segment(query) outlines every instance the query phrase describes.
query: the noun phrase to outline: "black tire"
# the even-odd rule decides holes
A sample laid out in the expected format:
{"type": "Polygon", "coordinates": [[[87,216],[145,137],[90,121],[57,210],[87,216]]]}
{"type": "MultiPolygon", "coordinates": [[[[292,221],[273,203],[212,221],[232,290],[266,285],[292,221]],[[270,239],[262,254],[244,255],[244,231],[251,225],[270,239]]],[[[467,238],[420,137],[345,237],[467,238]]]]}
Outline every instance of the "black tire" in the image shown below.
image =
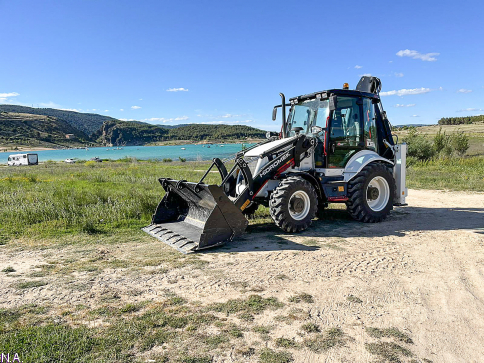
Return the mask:
{"type": "Polygon", "coordinates": [[[380,163],[371,163],[363,168],[361,172],[353,179],[348,182],[348,200],[346,203],[349,214],[356,220],[367,223],[381,222],[388,216],[393,207],[394,198],[396,189],[396,185],[391,171],[389,167],[380,163]],[[385,197],[382,197],[381,205],[376,205],[374,209],[368,204],[379,199],[380,191],[375,192],[377,196],[369,194],[374,187],[368,188],[370,183],[376,180],[385,185],[381,178],[385,179],[388,190],[384,187],[382,189],[386,195],[388,192],[388,200],[385,205],[385,197]]]}
{"type": "Polygon", "coordinates": [[[274,191],[271,195],[269,203],[270,214],[276,225],[284,231],[293,233],[302,231],[306,229],[310,226],[318,208],[318,198],[313,186],[307,181],[301,177],[293,176],[282,180],[278,187],[274,191]],[[298,213],[302,219],[295,219],[294,216],[297,218],[298,213]],[[304,198],[298,198],[298,195],[302,195],[304,198]],[[296,203],[291,208],[290,203],[296,203]]]}
{"type": "Polygon", "coordinates": [[[246,217],[248,219],[253,219],[256,212],[259,206],[259,204],[254,202],[252,202],[249,206],[242,211],[242,212],[246,217]]]}

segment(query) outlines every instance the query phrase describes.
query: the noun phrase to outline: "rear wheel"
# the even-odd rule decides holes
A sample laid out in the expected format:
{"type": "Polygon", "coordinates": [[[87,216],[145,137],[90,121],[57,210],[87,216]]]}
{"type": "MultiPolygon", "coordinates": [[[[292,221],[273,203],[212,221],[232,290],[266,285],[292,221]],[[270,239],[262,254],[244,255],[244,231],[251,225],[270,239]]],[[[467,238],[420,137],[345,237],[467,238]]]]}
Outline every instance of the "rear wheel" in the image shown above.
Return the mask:
{"type": "Polygon", "coordinates": [[[349,214],[356,220],[368,223],[380,222],[385,219],[393,208],[394,197],[396,188],[394,179],[392,174],[388,167],[379,163],[375,163],[365,166],[357,176],[348,183],[348,197],[347,206],[349,214]]]}
{"type": "Polygon", "coordinates": [[[272,194],[269,202],[270,214],[276,225],[286,232],[299,232],[308,228],[311,224],[312,220],[315,216],[318,206],[318,197],[312,185],[303,178],[294,176],[295,177],[289,177],[281,181],[279,185],[272,194]]]}

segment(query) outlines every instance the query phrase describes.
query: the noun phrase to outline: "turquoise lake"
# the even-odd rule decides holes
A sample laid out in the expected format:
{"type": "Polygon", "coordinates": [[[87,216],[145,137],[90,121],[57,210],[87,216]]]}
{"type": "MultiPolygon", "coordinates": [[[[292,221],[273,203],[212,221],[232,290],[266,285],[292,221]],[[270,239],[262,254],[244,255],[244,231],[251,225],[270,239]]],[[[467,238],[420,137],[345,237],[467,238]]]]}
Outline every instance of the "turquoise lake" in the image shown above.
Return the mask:
{"type": "MultiPolygon", "coordinates": [[[[101,147],[89,148],[88,150],[82,149],[51,150],[35,151],[31,152],[38,154],[39,162],[44,162],[48,160],[57,161],[62,161],[68,158],[87,160],[96,157],[103,159],[110,159],[114,160],[129,157],[133,157],[142,160],[160,160],[165,158],[169,158],[175,161],[179,160],[179,157],[184,158],[188,161],[203,160],[210,160],[215,157],[223,159],[235,154],[242,149],[242,144],[222,144],[202,145],[190,145],[164,146],[129,146],[120,148],[112,147],[101,147]]],[[[26,151],[10,151],[0,153],[0,164],[6,164],[9,155],[19,153],[26,153],[26,151]]],[[[248,147],[253,144],[243,144],[248,147]]]]}

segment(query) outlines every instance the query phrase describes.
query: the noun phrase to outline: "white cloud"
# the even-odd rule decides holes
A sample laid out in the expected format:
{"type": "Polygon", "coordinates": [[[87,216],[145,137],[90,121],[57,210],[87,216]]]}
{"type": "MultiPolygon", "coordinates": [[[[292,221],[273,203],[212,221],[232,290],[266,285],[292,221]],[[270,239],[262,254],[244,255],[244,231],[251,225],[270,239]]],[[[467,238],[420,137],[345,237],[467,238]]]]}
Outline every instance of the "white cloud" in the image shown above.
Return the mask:
{"type": "Polygon", "coordinates": [[[427,53],[425,54],[417,52],[419,51],[406,49],[405,50],[401,50],[395,54],[400,57],[409,57],[413,59],[419,59],[423,61],[435,61],[437,60],[436,56],[440,55],[440,53],[427,53]]]}
{"type": "Polygon", "coordinates": [[[466,89],[462,89],[464,88],[460,89],[456,92],[461,93],[468,93],[472,92],[472,90],[466,89]]]}
{"type": "Polygon", "coordinates": [[[120,111],[124,111],[124,109],[120,109],[120,111]]]}
{"type": "Polygon", "coordinates": [[[413,95],[422,94],[430,92],[432,90],[429,88],[425,88],[421,87],[423,88],[408,89],[394,90],[380,93],[380,96],[387,96],[398,95],[398,96],[413,95]]]}
{"type": "Polygon", "coordinates": [[[201,124],[228,124],[226,125],[233,124],[250,123],[254,121],[252,120],[242,120],[238,121],[211,121],[201,122],[201,124]]]}
{"type": "Polygon", "coordinates": [[[407,105],[403,104],[397,104],[393,107],[401,108],[402,107],[413,107],[416,105],[414,104],[405,104],[407,105]]]}
{"type": "Polygon", "coordinates": [[[240,117],[244,115],[242,115],[228,114],[227,112],[227,114],[220,116],[223,118],[227,118],[240,117]]]}
{"type": "Polygon", "coordinates": [[[38,106],[40,108],[50,108],[61,109],[61,106],[51,101],[47,103],[39,103],[38,106]]]}
{"type": "Polygon", "coordinates": [[[399,72],[395,72],[394,75],[397,77],[403,77],[404,75],[404,74],[399,72]]]}
{"type": "Polygon", "coordinates": [[[141,98],[138,100],[142,101],[144,99],[141,98]]]}
{"type": "Polygon", "coordinates": [[[83,110],[79,109],[70,109],[60,108],[60,110],[69,111],[77,112],[81,112],[83,110]]]}
{"type": "Polygon", "coordinates": [[[418,115],[413,115],[410,117],[421,117],[418,115]]]}
{"type": "Polygon", "coordinates": [[[185,121],[189,119],[189,117],[187,116],[180,116],[182,117],[170,118],[153,118],[145,119],[142,121],[149,122],[160,122],[164,123],[176,121],[185,121]]]}
{"type": "Polygon", "coordinates": [[[170,88],[165,91],[170,92],[181,92],[179,91],[187,92],[188,90],[189,89],[181,88],[170,88]]]}
{"type": "Polygon", "coordinates": [[[363,67],[359,65],[355,65],[354,69],[355,68],[356,69],[360,69],[363,67]]]}
{"type": "Polygon", "coordinates": [[[474,108],[468,108],[464,109],[461,109],[455,112],[475,112],[484,111],[484,109],[474,108]]]}
{"type": "Polygon", "coordinates": [[[131,109],[137,110],[135,109],[141,109],[141,107],[139,106],[131,106],[131,109]]]}
{"type": "Polygon", "coordinates": [[[369,73],[365,73],[365,74],[358,75],[361,77],[365,76],[369,77],[373,76],[369,73]]]}
{"type": "Polygon", "coordinates": [[[9,93],[0,93],[0,98],[5,99],[3,98],[16,97],[20,95],[16,92],[11,92],[9,93]]]}
{"type": "Polygon", "coordinates": [[[104,112],[109,112],[109,110],[104,110],[104,112]]]}
{"type": "Polygon", "coordinates": [[[19,96],[19,93],[15,92],[11,92],[7,93],[0,93],[0,103],[17,103],[13,100],[12,100],[7,99],[11,97],[15,97],[19,96]]]}

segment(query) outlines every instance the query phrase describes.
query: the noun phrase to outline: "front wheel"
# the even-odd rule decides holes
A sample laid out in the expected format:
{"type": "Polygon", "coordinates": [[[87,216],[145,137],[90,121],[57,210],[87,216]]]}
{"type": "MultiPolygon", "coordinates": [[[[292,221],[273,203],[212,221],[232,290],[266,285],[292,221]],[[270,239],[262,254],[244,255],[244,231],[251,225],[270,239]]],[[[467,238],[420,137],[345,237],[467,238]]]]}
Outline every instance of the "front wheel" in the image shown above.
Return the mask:
{"type": "Polygon", "coordinates": [[[252,202],[249,206],[242,211],[242,212],[246,217],[248,219],[253,219],[255,218],[255,214],[259,206],[259,204],[252,202]]]}
{"type": "Polygon", "coordinates": [[[393,208],[394,197],[396,188],[394,179],[391,172],[387,166],[379,163],[373,163],[364,167],[358,175],[348,183],[348,195],[347,208],[350,215],[356,220],[368,223],[372,223],[379,222],[385,219],[393,208]]]}
{"type": "Polygon", "coordinates": [[[287,232],[300,232],[306,229],[310,226],[318,208],[318,197],[312,185],[307,181],[301,177],[293,176],[282,180],[280,184],[271,195],[269,204],[271,216],[277,226],[287,232]]]}

